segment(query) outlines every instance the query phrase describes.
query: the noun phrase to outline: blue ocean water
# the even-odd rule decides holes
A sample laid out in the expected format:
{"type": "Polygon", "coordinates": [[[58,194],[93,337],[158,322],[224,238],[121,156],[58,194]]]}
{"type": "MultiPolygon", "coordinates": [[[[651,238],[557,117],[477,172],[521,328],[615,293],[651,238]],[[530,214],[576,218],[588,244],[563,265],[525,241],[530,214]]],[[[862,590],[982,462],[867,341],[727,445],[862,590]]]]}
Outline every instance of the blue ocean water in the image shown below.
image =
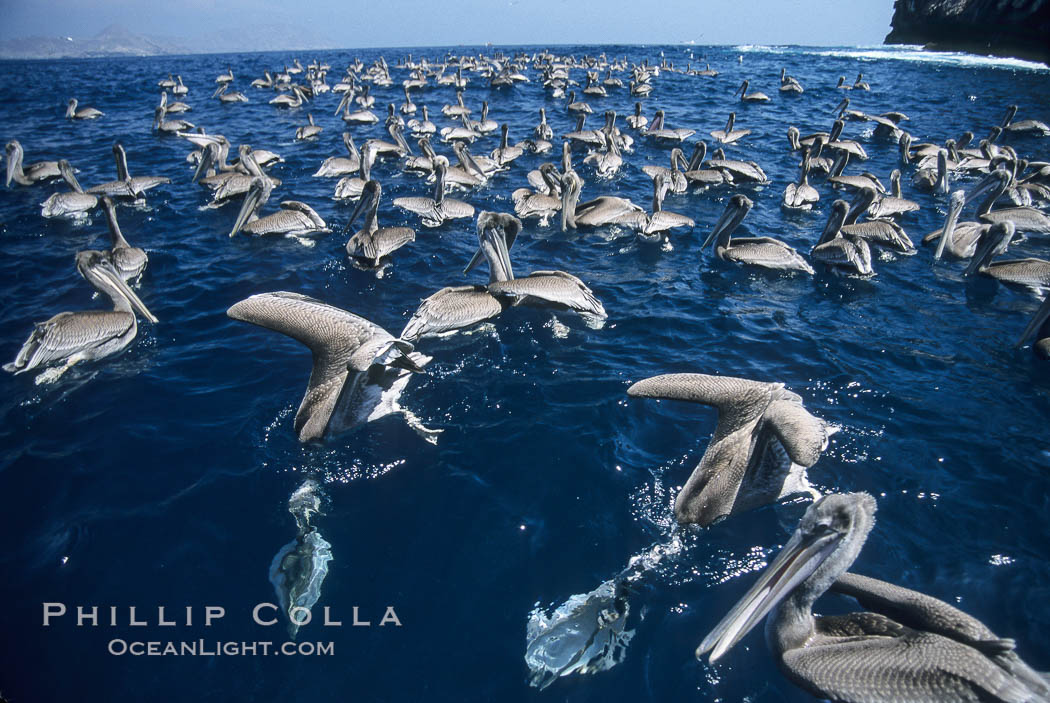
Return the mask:
{"type": "MultiPolygon", "coordinates": [[[[311,367],[307,350],[288,338],[226,318],[226,307],[254,293],[295,290],[355,312],[396,333],[424,297],[445,286],[485,279],[460,273],[475,248],[474,226],[458,222],[430,231],[389,203],[430,187],[383,160],[372,171],[385,188],[380,223],[417,227],[417,242],[398,252],[383,279],[348,264],[341,233],[307,247],[291,239],[227,238],[238,205],[201,212],[207,192],[190,183],[187,142],[150,133],[159,78],[182,74],[194,124],[284,156],[270,173],[284,181],[273,198],[304,200],[340,230],[353,206],[331,200],[334,181],[309,177],[323,158],[342,152],[336,94],[322,95],[300,110],[278,111],[248,81],[291,62],[293,53],[0,63],[0,137],[22,141],[28,161],[65,157],[86,187],[115,177],[110,148],[118,137],[127,149],[132,174],[169,175],[173,183],[150,192],[146,209],[120,208],[123,233],[151,257],[139,294],[162,322],[141,325],[138,339],[120,356],[72,371],[55,384],[37,386],[29,375],[0,377],[0,603],[0,693],[12,700],[483,700],[810,700],[780,675],[758,630],[714,666],[695,661],[693,651],[792,531],[806,504],[773,505],[705,529],[674,529],[672,499],[702,455],[716,420],[712,408],[626,398],[629,383],[659,373],[696,371],[783,382],[817,415],[843,428],[809,476],[824,491],[868,490],[878,499],[877,525],[854,569],[941,597],[980,618],[1038,669],[1050,669],[1050,542],[1047,538],[1050,368],[1013,344],[1039,302],[1031,294],[963,279],[957,262],[932,266],[931,254],[877,257],[873,280],[768,274],[716,261],[699,246],[734,191],[726,188],[670,196],[664,206],[695,218],[695,231],[672,236],[671,252],[639,243],[631,232],[606,228],[569,234],[528,223],[514,250],[515,270],[563,269],[583,278],[610,312],[605,329],[593,330],[571,315],[513,308],[481,332],[419,344],[434,359],[401,398],[426,424],[445,430],[432,447],[393,416],[319,446],[298,444],[291,424],[311,367]],[[324,513],[315,521],[335,555],[319,601],[344,627],[303,627],[298,641],[334,642],[334,656],[133,657],[107,654],[110,640],[284,641],[283,626],[259,627],[250,618],[255,603],[276,601],[267,573],[273,555],[295,535],[287,497],[308,476],[323,483],[324,513]],[[623,662],[604,674],[566,677],[541,693],[527,685],[525,626],[529,611],[590,590],[622,569],[630,558],[677,535],[683,546],[633,604],[635,636],[623,662]],[[250,104],[226,106],[210,98],[214,77],[230,66],[250,104]],[[70,96],[107,113],[98,121],[75,124],[61,117],[70,96]],[[315,142],[293,142],[308,112],[326,129],[315,142]],[[75,627],[75,606],[100,606],[102,626],[75,627]],[[64,602],[71,614],[43,628],[43,602],[64,602]],[[158,627],[158,605],[183,624],[185,607],[194,607],[193,626],[158,627]],[[204,606],[225,606],[226,617],[204,628],[204,606]],[[387,606],[393,606],[403,626],[377,626],[387,606]],[[350,627],[354,606],[373,627],[350,627]],[[128,626],[130,605],[149,626],[128,626]],[[119,606],[119,626],[108,627],[109,606],[119,606]]],[[[837,194],[820,183],[821,203],[810,213],[784,214],[778,203],[797,170],[785,136],[789,124],[808,132],[831,127],[839,77],[863,72],[871,92],[852,91],[853,109],[906,112],[915,141],[942,141],[970,129],[982,137],[1013,102],[1019,117],[1050,121],[1050,72],[1025,62],[923,53],[912,48],[670,47],[562,47],[559,52],[712,64],[716,79],[662,72],[642,110],[665,109],[668,124],[707,132],[722,128],[731,109],[752,135],[726,152],[760,162],[772,184],[739,189],[756,203],[745,227],[809,251],[837,194]],[[774,98],[769,105],[740,105],[730,97],[743,78],[774,98]],[[781,66],[806,87],[799,97],[777,94],[781,66]]],[[[39,203],[63,185],[0,192],[0,358],[11,360],[35,323],[62,311],[102,306],[72,268],[75,251],[108,246],[104,217],[82,225],[40,218],[39,203]]],[[[474,80],[464,97],[476,115],[484,99],[515,140],[530,136],[541,106],[558,135],[575,123],[533,76],[531,83],[494,91],[474,80]]],[[[648,204],[652,187],[640,167],[667,162],[668,148],[638,139],[619,177],[603,184],[576,158],[588,196],[612,192],[648,204]]],[[[396,84],[374,90],[377,114],[402,99],[398,56],[444,57],[442,48],[301,53],[332,64],[331,84],[352,59],[388,58],[396,84]]],[[[512,211],[510,194],[545,157],[527,154],[485,188],[459,196],[481,209],[512,211]]],[[[906,172],[903,193],[923,206],[902,221],[914,241],[941,225],[947,199],[914,192],[906,172]]],[[[862,166],[885,180],[897,163],[897,148],[859,123],[847,123],[846,136],[861,140],[872,159],[862,166]]],[[[441,127],[454,90],[432,85],[413,96],[441,127]]],[[[1020,154],[1046,160],[1047,140],[1009,135],[1020,154]]],[[[635,101],[623,90],[590,104],[628,114],[635,101]]],[[[1014,248],[1018,255],[1048,257],[1046,239],[1032,238],[1014,248]]],[[[350,128],[357,142],[386,135],[380,125],[350,128]]],[[[476,154],[498,147],[498,132],[474,146],[476,154]]],[[[820,603],[827,612],[852,605],[830,595],[820,603]]]]}

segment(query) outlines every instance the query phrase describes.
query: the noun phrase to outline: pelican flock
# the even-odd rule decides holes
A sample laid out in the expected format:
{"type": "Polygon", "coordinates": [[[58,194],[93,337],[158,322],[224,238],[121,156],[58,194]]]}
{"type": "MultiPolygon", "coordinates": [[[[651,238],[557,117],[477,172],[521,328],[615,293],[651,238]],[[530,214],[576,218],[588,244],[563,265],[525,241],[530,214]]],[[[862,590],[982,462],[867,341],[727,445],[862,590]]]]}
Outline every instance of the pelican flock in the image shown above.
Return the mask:
{"type": "MultiPolygon", "coordinates": [[[[550,242],[571,242],[582,251],[615,242],[622,262],[679,256],[678,266],[736,286],[866,290],[914,254],[914,212],[935,212],[943,227],[921,238],[931,251],[910,261],[923,260],[968,294],[1014,289],[1017,363],[1050,357],[1050,260],[1032,255],[1050,234],[1050,168],[1039,149],[1050,128],[1036,119],[1014,120],[1023,108],[1012,104],[997,124],[975,125],[963,136],[921,132],[905,114],[882,102],[878,77],[761,75],[741,60],[716,69],[547,51],[352,61],[344,69],[296,60],[263,67],[261,55],[253,81],[227,65],[196,125],[173,115],[190,111],[192,81],[173,71],[142,97],[141,137],[108,146],[117,169],[84,191],[69,159],[26,162],[22,141],[6,142],[6,185],[12,197],[37,192],[42,216],[97,230],[91,216],[106,217],[110,248],[75,252],[75,269],[111,307],[62,312],[33,327],[4,370],[55,384],[75,364],[99,361],[125,350],[137,337],[139,317],[160,325],[129,281],[147,300],[164,298],[154,272],[171,266],[172,252],[151,258],[120,229],[118,210],[155,207],[159,217],[173,197],[193,199],[196,216],[216,224],[210,246],[278,260],[301,245],[339,249],[339,276],[365,269],[376,300],[413,286],[405,251],[427,252],[425,265],[447,273],[447,286],[412,296],[401,310],[344,308],[329,292],[281,290],[300,280],[291,269],[280,278],[237,281],[237,289],[252,288],[223,303],[228,318],[283,334],[305,345],[313,357],[306,386],[290,429],[302,444],[338,443],[340,436],[390,415],[398,415],[426,442],[437,443],[441,430],[428,427],[400,402],[413,379],[438,379],[424,350],[456,334],[455,345],[475,337],[476,330],[511,330],[529,315],[548,316],[556,337],[576,335],[574,352],[584,359],[593,340],[615,340],[618,280],[552,256],[550,242]],[[286,160],[234,127],[238,115],[284,120],[286,160]],[[671,79],[721,102],[693,115],[660,96],[671,79]],[[164,176],[131,176],[127,149],[138,165],[148,142],[172,161],[164,176]],[[787,102],[812,124],[776,125],[775,151],[763,132],[775,110],[787,102]],[[543,91],[538,123],[533,107],[525,119],[514,95],[543,91]],[[798,175],[794,182],[773,182],[759,161],[798,175]],[[298,196],[302,183],[325,184],[326,197],[298,196]],[[868,164],[888,153],[896,162],[889,174],[868,164]]],[[[851,571],[866,566],[862,546],[881,537],[875,526],[876,499],[811,484],[808,472],[828,450],[836,432],[848,432],[823,418],[835,412],[815,391],[756,376],[744,357],[739,368],[707,368],[698,350],[694,368],[623,381],[624,404],[641,412],[661,400],[686,401],[713,409],[691,416],[701,425],[702,456],[673,496],[676,531],[742,526],[748,513],[785,501],[811,501],[792,537],[695,651],[710,662],[762,653],[732,649],[765,617],[768,650],[787,679],[820,699],[880,703],[882,701],[1050,701],[1050,684],[1019,656],[1021,645],[939,598],[851,571]],[[829,590],[855,600],[865,611],[824,617],[813,606],[829,590]]],[[[608,670],[623,660],[632,632],[625,627],[643,568],[633,559],[627,570],[549,614],[535,616],[527,629],[526,660],[533,686],[608,670]]],[[[318,487],[307,482],[292,496],[297,538],[277,555],[270,573],[293,637],[299,626],[293,611],[317,604],[333,553],[312,522],[318,487]]],[[[92,130],[115,118],[71,99],[57,119],[70,130],[92,130]]],[[[250,355],[269,335],[222,319],[239,333],[229,344],[250,355]]],[[[689,294],[654,275],[648,295],[689,294]]],[[[129,226],[130,237],[151,248],[149,226],[129,226]]],[[[923,291],[912,285],[906,295],[921,308],[923,291]]],[[[53,147],[25,142],[36,159],[53,147]]],[[[662,362],[657,347],[639,365],[662,362]]],[[[727,333],[718,343],[749,344],[727,333]]]]}

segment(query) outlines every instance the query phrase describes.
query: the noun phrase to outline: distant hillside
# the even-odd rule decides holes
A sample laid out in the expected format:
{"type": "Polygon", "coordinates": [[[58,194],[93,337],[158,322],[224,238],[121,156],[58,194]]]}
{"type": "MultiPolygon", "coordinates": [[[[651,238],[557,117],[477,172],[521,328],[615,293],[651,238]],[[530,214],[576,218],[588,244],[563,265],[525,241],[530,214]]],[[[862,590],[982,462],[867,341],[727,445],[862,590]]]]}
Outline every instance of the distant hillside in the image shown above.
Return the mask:
{"type": "Polygon", "coordinates": [[[176,54],[328,49],[341,48],[315,31],[286,25],[264,25],[217,31],[196,37],[179,38],[151,37],[136,34],[115,23],[91,38],[57,37],[29,37],[0,41],[0,59],[40,59],[127,56],[144,56],[176,54]]]}

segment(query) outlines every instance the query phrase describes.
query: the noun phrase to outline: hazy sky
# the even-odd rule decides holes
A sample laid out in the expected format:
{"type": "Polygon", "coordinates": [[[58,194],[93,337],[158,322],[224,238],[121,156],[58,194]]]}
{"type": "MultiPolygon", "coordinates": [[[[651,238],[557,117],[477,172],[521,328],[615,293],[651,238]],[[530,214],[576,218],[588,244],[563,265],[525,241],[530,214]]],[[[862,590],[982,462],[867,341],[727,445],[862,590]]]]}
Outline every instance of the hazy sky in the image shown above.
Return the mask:
{"type": "Polygon", "coordinates": [[[720,43],[868,45],[880,43],[889,29],[893,0],[591,0],[308,0],[301,2],[270,0],[0,0],[0,39],[34,35],[88,38],[115,22],[136,33],[158,36],[185,37],[246,25],[291,23],[344,47],[422,46],[463,44],[670,43],[720,43]]]}

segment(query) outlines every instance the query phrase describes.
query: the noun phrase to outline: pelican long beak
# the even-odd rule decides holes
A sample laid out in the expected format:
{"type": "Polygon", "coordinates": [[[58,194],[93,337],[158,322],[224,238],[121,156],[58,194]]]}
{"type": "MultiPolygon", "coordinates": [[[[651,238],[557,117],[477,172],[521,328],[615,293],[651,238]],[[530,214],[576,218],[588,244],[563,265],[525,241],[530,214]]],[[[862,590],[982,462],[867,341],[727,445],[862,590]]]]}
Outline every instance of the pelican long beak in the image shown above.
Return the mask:
{"type": "Polygon", "coordinates": [[[720,238],[723,233],[731,234],[739,225],[746,214],[747,210],[731,202],[719,219],[701,247],[702,252],[713,242],[720,238]]]}
{"type": "Polygon", "coordinates": [[[713,662],[723,655],[761,621],[764,616],[806,579],[834,552],[844,535],[822,525],[823,529],[811,534],[803,534],[797,531],[757,581],[714,629],[705,638],[696,650],[698,660],[710,650],[709,661],[713,662]]]}
{"type": "Polygon", "coordinates": [[[371,207],[375,197],[374,190],[369,190],[369,196],[360,198],[356,206],[343,230],[344,234],[348,232],[361,213],[365,211],[367,207],[371,207]]]}
{"type": "Polygon", "coordinates": [[[217,160],[218,146],[212,143],[207,145],[202,151],[202,155],[192,178],[191,182],[197,182],[201,176],[207,173],[207,172],[217,160]]]}
{"type": "Polygon", "coordinates": [[[838,113],[840,117],[845,110],[849,104],[849,98],[845,98],[840,101],[840,103],[834,108],[833,112],[838,113]]]}
{"type": "Polygon", "coordinates": [[[231,237],[235,236],[244,226],[260,204],[264,188],[261,184],[261,179],[254,179],[246,196],[229,235],[231,237]]]}
{"type": "Polygon", "coordinates": [[[6,170],[5,187],[9,187],[12,181],[15,170],[16,153],[14,149],[8,149],[6,156],[6,170]]]}
{"type": "Polygon", "coordinates": [[[109,261],[101,260],[93,266],[93,273],[101,278],[127,298],[133,308],[149,321],[155,324],[159,321],[149,310],[137,295],[120,276],[109,261]]]}
{"type": "Polygon", "coordinates": [[[965,204],[968,204],[977,198],[982,196],[994,189],[1002,186],[1004,180],[1009,179],[1009,173],[1001,169],[996,169],[986,176],[969,190],[965,195],[965,204]]]}
{"type": "Polygon", "coordinates": [[[934,256],[935,261],[940,260],[948,240],[953,236],[959,215],[965,203],[965,197],[961,191],[956,191],[950,201],[948,215],[937,246],[934,256]]]}
{"type": "Polygon", "coordinates": [[[962,276],[969,276],[976,272],[985,264],[996,256],[1006,252],[1015,231],[1015,227],[1011,221],[995,224],[984,233],[980,240],[974,255],[962,276]]]}
{"type": "Polygon", "coordinates": [[[1015,347],[1022,347],[1050,318],[1050,295],[1048,295],[1034,315],[1026,327],[1015,347]]]}

